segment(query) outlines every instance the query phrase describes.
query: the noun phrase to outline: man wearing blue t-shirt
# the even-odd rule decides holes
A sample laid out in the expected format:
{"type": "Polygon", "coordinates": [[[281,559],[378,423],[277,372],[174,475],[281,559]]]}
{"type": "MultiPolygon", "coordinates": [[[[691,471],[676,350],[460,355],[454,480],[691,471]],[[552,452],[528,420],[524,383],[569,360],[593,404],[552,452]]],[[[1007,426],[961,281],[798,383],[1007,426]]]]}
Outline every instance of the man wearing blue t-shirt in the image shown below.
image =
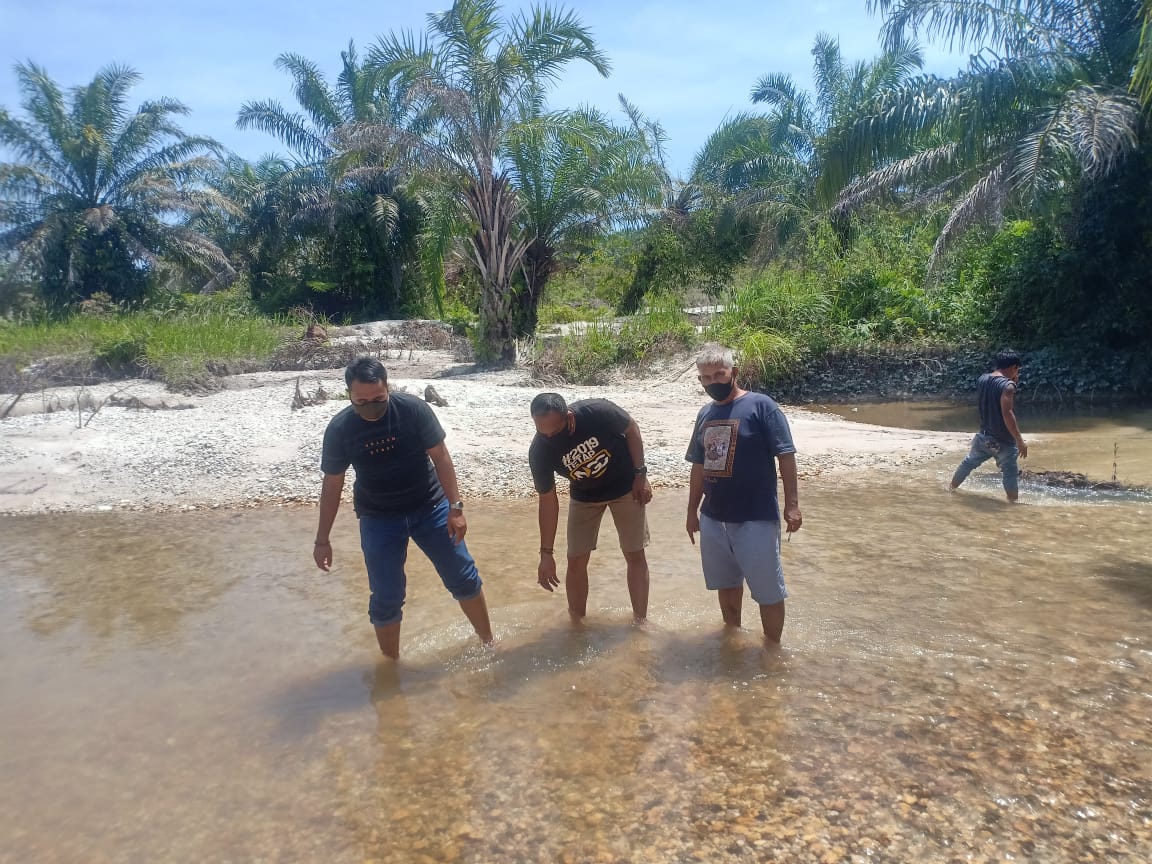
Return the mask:
{"type": "Polygon", "coordinates": [[[692,543],[699,532],[703,570],[707,589],[717,591],[724,624],[731,627],[740,627],[744,581],[759,606],[765,638],[779,644],[785,617],[785,589],[780,554],[780,516],[777,500],[777,461],[785,495],[784,518],[789,534],[801,528],[795,452],[788,423],[779,406],[769,396],[740,389],[732,351],[720,344],[705,345],[697,358],[698,378],[713,402],[700,409],[686,457],[692,464],[686,529],[692,543]]]}

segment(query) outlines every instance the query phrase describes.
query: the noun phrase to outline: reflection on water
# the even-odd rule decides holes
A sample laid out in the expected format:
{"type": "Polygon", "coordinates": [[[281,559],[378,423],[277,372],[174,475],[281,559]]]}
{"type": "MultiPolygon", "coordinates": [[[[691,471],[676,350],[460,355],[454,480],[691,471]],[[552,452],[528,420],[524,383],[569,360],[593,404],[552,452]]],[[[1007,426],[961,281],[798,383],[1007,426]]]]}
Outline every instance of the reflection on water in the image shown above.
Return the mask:
{"type": "Polygon", "coordinates": [[[469,539],[482,570],[502,647],[494,654],[477,647],[459,611],[420,556],[412,556],[401,667],[376,661],[352,519],[337,522],[335,572],[321,575],[310,564],[311,511],[268,510],[229,514],[55,516],[6,520],[0,528],[0,861],[650,862],[797,861],[1146,861],[1152,853],[1152,641],[1152,508],[1140,504],[1009,506],[986,494],[947,495],[930,469],[897,480],[828,480],[804,487],[805,529],[783,548],[791,593],[784,649],[766,654],[753,630],[725,634],[682,528],[684,493],[659,491],[652,513],[652,623],[644,630],[631,627],[626,587],[610,529],[593,564],[589,624],[572,629],[562,599],[535,586],[535,510],[532,501],[475,507],[469,539]]]}

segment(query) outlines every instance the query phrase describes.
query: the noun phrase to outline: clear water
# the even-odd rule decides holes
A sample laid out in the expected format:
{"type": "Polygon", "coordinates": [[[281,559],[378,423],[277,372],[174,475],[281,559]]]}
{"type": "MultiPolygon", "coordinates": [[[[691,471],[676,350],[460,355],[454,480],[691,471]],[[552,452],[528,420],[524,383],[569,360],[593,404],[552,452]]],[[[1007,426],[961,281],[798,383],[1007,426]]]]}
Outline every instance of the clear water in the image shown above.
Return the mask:
{"type": "Polygon", "coordinates": [[[783,548],[791,596],[783,650],[765,653],[754,629],[724,633],[683,529],[684,492],[659,491],[651,513],[652,624],[631,627],[623,571],[609,526],[594,559],[589,624],[573,630],[561,599],[535,586],[535,510],[532,501],[474,506],[469,539],[484,576],[501,647],[494,655],[474,645],[463,618],[421,556],[412,554],[401,665],[377,661],[353,519],[343,514],[335,532],[337,570],[323,575],[309,562],[314,512],[277,509],[170,515],[100,514],[2,519],[0,543],[0,862],[299,862],[1148,861],[1152,848],[1152,505],[1026,497],[1027,505],[1003,505],[989,476],[958,496],[941,491],[952,465],[940,463],[898,477],[821,477],[801,488],[806,527],[783,548]]]}

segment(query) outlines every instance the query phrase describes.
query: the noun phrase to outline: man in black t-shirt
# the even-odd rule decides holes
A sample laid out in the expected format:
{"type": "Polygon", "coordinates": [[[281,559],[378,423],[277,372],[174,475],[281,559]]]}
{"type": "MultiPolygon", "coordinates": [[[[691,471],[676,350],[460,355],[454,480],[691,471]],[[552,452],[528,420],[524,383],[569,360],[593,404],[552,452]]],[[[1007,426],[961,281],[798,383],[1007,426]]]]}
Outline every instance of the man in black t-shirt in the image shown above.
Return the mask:
{"type": "Polygon", "coordinates": [[[484,645],[494,641],[479,574],[463,540],[467,529],[453,464],[444,442],[445,434],[431,408],[417,397],[388,390],[386,369],[378,360],[362,356],[346,368],[345,376],[351,404],[333,417],[324,434],[321,469],[324,473],[314,560],[319,568],[328,572],[333,560],[330,532],[339,508],[347,467],[356,469],[353,499],[370,586],[369,616],[384,656],[398,659],[400,626],[406,591],[405,561],[410,538],[431,560],[446,588],[455,596],[484,645]]]}
{"type": "Polygon", "coordinates": [[[955,471],[949,488],[956,490],[975,468],[992,457],[1002,472],[1002,484],[1009,502],[1015,503],[1018,499],[1019,489],[1018,478],[1019,474],[1018,459],[1028,457],[1028,447],[1021,434],[1015,416],[1014,401],[1019,379],[1021,359],[1017,351],[1005,350],[997,354],[994,372],[982,374],[977,383],[977,401],[981,425],[971,444],[969,453],[955,471]]]}
{"type": "Polygon", "coordinates": [[[649,539],[644,507],[652,499],[639,427],[629,414],[607,399],[587,399],[568,404],[558,393],[541,393],[533,399],[530,410],[537,432],[528,455],[535,488],[539,495],[540,555],[537,582],[549,592],[559,585],[553,549],[559,516],[559,503],[555,482],[556,473],[569,479],[571,497],[567,525],[567,567],[565,585],[570,615],[577,621],[586,615],[589,559],[596,546],[604,509],[610,508],[627,566],[627,581],[635,621],[645,621],[650,580],[644,551],[649,539]]]}

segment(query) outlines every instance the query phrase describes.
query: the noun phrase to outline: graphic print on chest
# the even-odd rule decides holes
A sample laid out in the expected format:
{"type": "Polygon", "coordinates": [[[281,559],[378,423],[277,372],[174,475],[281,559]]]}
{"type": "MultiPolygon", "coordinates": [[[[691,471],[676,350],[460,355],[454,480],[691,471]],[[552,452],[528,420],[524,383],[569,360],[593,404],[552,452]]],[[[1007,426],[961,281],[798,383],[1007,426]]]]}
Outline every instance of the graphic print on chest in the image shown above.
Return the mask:
{"type": "Polygon", "coordinates": [[[706,475],[710,477],[731,477],[738,436],[740,419],[727,419],[706,422],[702,428],[701,435],[704,454],[703,468],[706,475]]]}
{"type": "Polygon", "coordinates": [[[611,460],[609,450],[602,448],[597,437],[591,436],[562,457],[561,461],[568,474],[570,480],[585,480],[599,477],[604,474],[611,460]]]}

